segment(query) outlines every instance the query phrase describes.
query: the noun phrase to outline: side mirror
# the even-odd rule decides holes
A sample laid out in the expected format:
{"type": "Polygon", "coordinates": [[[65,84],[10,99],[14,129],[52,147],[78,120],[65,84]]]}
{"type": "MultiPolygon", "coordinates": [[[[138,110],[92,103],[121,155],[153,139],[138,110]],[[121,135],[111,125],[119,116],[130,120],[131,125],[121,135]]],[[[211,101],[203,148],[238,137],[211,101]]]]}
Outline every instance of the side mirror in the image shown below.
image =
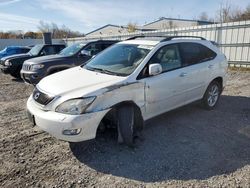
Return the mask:
{"type": "Polygon", "coordinates": [[[82,50],[80,53],[80,55],[84,56],[88,56],[91,57],[92,56],[91,51],[86,50],[82,50]]]}
{"type": "Polygon", "coordinates": [[[39,54],[42,56],[46,55],[45,54],[45,52],[43,51],[39,54]]]}
{"type": "Polygon", "coordinates": [[[150,64],[149,67],[149,74],[150,76],[154,76],[162,73],[162,66],[159,64],[150,64]]]}

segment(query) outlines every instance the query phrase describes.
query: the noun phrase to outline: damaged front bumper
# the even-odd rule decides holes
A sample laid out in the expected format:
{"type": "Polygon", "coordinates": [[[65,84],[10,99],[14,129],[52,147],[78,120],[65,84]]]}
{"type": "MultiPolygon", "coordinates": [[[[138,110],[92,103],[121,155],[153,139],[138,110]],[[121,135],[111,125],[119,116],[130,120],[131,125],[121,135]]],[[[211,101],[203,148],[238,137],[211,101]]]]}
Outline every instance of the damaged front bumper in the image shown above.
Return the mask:
{"type": "Polygon", "coordinates": [[[35,124],[43,130],[47,132],[58,139],[70,142],[79,142],[88,140],[96,138],[96,132],[99,125],[101,121],[106,114],[110,110],[108,109],[96,112],[83,114],[79,115],[71,115],[59,113],[52,111],[45,111],[37,107],[31,96],[27,102],[27,109],[30,114],[33,118],[30,118],[35,124]]]}

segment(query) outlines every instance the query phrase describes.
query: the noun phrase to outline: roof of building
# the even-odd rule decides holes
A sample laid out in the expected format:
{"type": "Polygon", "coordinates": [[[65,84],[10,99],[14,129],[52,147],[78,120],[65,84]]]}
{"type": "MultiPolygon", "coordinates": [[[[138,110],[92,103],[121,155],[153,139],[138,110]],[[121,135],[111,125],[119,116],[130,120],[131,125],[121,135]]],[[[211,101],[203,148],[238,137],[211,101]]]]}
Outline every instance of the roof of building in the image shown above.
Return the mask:
{"type": "Polygon", "coordinates": [[[170,18],[163,17],[155,21],[148,23],[143,26],[145,26],[158,22],[163,20],[167,20],[180,21],[195,22],[197,22],[207,24],[211,24],[214,22],[206,21],[198,20],[184,19],[170,18]]]}
{"type": "Polygon", "coordinates": [[[84,35],[88,35],[102,29],[110,26],[113,27],[122,28],[126,28],[127,30],[127,27],[125,26],[121,26],[110,24],[106,24],[108,25],[105,25],[90,32],[84,35]]]}

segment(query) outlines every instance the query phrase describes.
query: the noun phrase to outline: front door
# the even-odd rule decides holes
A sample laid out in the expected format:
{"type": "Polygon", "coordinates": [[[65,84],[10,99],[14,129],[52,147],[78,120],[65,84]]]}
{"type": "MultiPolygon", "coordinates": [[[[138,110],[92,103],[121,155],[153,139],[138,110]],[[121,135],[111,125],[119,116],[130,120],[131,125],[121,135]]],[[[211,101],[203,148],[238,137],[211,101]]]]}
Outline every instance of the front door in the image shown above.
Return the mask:
{"type": "Polygon", "coordinates": [[[170,44],[172,45],[167,45],[159,49],[150,60],[147,65],[157,63],[161,64],[163,71],[161,74],[154,76],[149,76],[143,79],[145,83],[145,90],[146,108],[145,119],[147,119],[170,110],[179,106],[185,103],[185,96],[183,93],[182,89],[185,82],[183,75],[182,76],[183,70],[178,45],[174,44],[170,44]]]}

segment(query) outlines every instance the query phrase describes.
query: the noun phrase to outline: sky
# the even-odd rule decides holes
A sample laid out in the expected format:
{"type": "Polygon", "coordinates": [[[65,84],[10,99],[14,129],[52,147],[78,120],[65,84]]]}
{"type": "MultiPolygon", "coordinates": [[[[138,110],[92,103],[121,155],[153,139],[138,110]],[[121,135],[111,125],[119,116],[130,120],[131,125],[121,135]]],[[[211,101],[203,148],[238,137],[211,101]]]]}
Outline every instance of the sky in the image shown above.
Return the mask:
{"type": "Polygon", "coordinates": [[[130,22],[140,25],[154,21],[161,17],[165,17],[189,19],[197,19],[202,12],[207,12],[209,17],[214,17],[222,2],[228,2],[238,8],[245,8],[250,2],[249,0],[179,0],[0,0],[0,31],[18,30],[29,31],[37,31],[40,20],[41,21],[49,23],[56,23],[58,26],[65,25],[73,31],[79,31],[82,33],[86,33],[103,26],[107,24],[126,25],[130,22]]]}

